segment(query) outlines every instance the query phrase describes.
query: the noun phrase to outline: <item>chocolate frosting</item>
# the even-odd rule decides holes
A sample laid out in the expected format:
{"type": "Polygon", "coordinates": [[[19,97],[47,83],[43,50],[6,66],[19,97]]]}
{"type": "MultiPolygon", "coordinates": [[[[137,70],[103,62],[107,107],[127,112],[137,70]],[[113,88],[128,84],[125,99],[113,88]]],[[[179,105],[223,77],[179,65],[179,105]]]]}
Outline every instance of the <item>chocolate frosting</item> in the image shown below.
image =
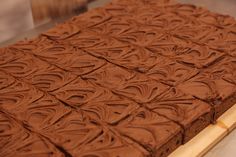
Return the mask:
{"type": "Polygon", "coordinates": [[[195,76],[189,80],[179,85],[178,88],[187,93],[189,93],[199,98],[200,99],[213,103],[219,101],[223,101],[227,98],[229,98],[232,94],[236,92],[236,83],[234,77],[235,79],[236,74],[235,69],[236,71],[236,65],[235,58],[230,57],[226,57],[221,61],[216,64],[216,65],[204,70],[203,72],[195,76]]]}
{"type": "Polygon", "coordinates": [[[113,64],[108,63],[103,67],[97,70],[86,75],[82,76],[83,79],[92,81],[99,85],[100,86],[105,86],[103,87],[114,89],[123,84],[127,82],[128,80],[133,79],[139,77],[137,76],[142,77],[136,73],[132,71],[129,71],[124,68],[117,66],[113,64]]]}
{"type": "MultiPolygon", "coordinates": [[[[163,117],[158,116],[158,115],[147,110],[143,108],[139,108],[141,109],[136,110],[132,115],[117,125],[115,125],[111,128],[115,135],[109,134],[111,135],[106,135],[106,131],[101,135],[106,137],[100,137],[93,142],[87,145],[82,148],[82,153],[84,150],[87,154],[99,156],[99,157],[105,155],[109,156],[122,155],[127,156],[128,154],[123,151],[117,152],[119,149],[124,150],[123,146],[119,144],[121,139],[123,139],[124,144],[132,145],[137,148],[139,148],[143,154],[149,152],[153,152],[159,148],[162,144],[160,143],[164,143],[178,132],[180,131],[180,127],[163,117]],[[120,145],[121,148],[112,151],[108,148],[114,147],[115,148],[120,145]],[[134,145],[132,144],[138,142],[140,145],[134,145]],[[105,143],[106,144],[107,149],[103,149],[105,143]],[[99,139],[99,146],[97,143],[99,139]],[[114,137],[108,137],[112,135],[114,137]],[[91,151],[91,149],[94,150],[95,151],[91,151]]],[[[132,147],[131,152],[135,151],[132,147]]],[[[139,156],[141,155],[136,154],[139,156]]]]}
{"type": "Polygon", "coordinates": [[[74,35],[80,32],[80,28],[79,27],[75,25],[71,25],[70,23],[63,23],[65,24],[60,24],[53,28],[48,31],[46,31],[48,32],[44,34],[51,37],[49,38],[51,39],[64,39],[69,38],[69,37],[74,35]]]}
{"type": "Polygon", "coordinates": [[[146,103],[147,107],[159,114],[169,118],[170,119],[180,124],[184,127],[188,127],[197,119],[203,115],[212,112],[211,109],[210,105],[193,97],[190,95],[184,93],[178,89],[174,88],[171,88],[171,89],[165,92],[161,95],[155,98],[152,102],[153,103],[146,103]]]}
{"type": "Polygon", "coordinates": [[[30,40],[21,41],[13,45],[0,49],[0,156],[41,156],[70,157],[74,156],[83,157],[147,157],[152,156],[165,157],[185,140],[190,139],[214,119],[212,115],[222,113],[215,110],[226,110],[235,103],[236,85],[236,22],[232,17],[213,13],[203,8],[185,4],[177,4],[171,0],[114,0],[110,3],[75,17],[30,40]]]}
{"type": "Polygon", "coordinates": [[[41,59],[50,63],[64,70],[72,73],[78,75],[83,75],[91,72],[105,65],[107,63],[103,60],[100,60],[94,57],[87,54],[81,50],[76,48],[74,48],[71,46],[61,45],[57,45],[59,46],[52,46],[42,50],[39,52],[35,52],[34,55],[35,55],[41,59]]]}
{"type": "Polygon", "coordinates": [[[17,120],[11,117],[11,115],[4,113],[1,109],[0,116],[0,129],[1,127],[0,135],[1,141],[0,139],[1,150],[0,148],[1,156],[11,157],[9,156],[21,156],[30,157],[35,156],[46,157],[50,156],[55,157],[65,157],[64,154],[57,150],[58,149],[45,138],[41,136],[36,133],[32,133],[17,120]]]}
{"type": "Polygon", "coordinates": [[[101,100],[105,100],[110,97],[111,92],[107,89],[97,86],[94,84],[88,81],[84,80],[80,78],[75,79],[75,80],[61,88],[51,93],[56,96],[55,97],[64,102],[73,106],[78,106],[78,107],[91,101],[91,100],[95,100],[97,99],[101,100]]]}
{"type": "Polygon", "coordinates": [[[76,78],[76,76],[72,74],[60,69],[55,66],[41,60],[37,58],[32,55],[24,53],[20,58],[8,61],[6,64],[0,65],[0,69],[4,70],[5,71],[11,75],[17,78],[22,79],[27,82],[34,85],[39,88],[43,90],[50,91],[48,92],[53,91],[67,84],[76,78]]]}
{"type": "Polygon", "coordinates": [[[151,78],[156,80],[160,80],[162,83],[167,84],[171,86],[176,86],[181,83],[193,77],[199,73],[199,70],[196,68],[189,67],[178,63],[175,61],[168,59],[166,59],[159,62],[146,73],[147,76],[151,78]]]}

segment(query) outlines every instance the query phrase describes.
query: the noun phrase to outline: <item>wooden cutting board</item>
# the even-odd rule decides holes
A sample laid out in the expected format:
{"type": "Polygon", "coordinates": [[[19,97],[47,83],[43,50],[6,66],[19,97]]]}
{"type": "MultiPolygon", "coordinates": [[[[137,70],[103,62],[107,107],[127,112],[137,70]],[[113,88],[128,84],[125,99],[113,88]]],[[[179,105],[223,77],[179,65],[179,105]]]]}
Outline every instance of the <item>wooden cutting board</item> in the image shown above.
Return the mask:
{"type": "Polygon", "coordinates": [[[214,125],[210,125],[201,132],[191,140],[187,143],[185,145],[181,146],[171,154],[170,153],[169,157],[201,157],[205,154],[214,146],[233,130],[236,128],[236,104],[226,112],[218,119],[216,124],[214,125]]]}
{"type": "Polygon", "coordinates": [[[31,4],[33,20],[34,20],[35,25],[38,25],[44,22],[44,21],[48,21],[48,19],[54,19],[59,18],[63,16],[74,15],[76,12],[77,11],[85,7],[87,7],[87,2],[89,2],[89,0],[30,0],[31,4]]]}

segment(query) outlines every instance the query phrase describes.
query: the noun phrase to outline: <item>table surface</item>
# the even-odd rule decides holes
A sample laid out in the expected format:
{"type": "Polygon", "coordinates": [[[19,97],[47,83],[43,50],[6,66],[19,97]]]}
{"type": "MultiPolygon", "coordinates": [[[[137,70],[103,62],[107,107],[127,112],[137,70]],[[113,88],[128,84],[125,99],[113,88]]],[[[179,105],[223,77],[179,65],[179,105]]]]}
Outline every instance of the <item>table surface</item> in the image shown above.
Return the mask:
{"type": "MultiPolygon", "coordinates": [[[[235,17],[236,19],[236,0],[177,0],[178,2],[183,3],[188,3],[193,4],[207,8],[213,12],[217,12],[223,14],[227,14],[235,17]]],[[[236,143],[236,130],[235,130],[226,137],[218,144],[203,157],[235,157],[236,151],[235,147],[236,143]]],[[[18,34],[17,37],[11,39],[7,41],[0,43],[0,47],[8,45],[16,42],[17,41],[27,37],[27,38],[31,38],[50,28],[54,26],[55,24],[54,22],[50,22],[28,31],[27,32],[18,34]]],[[[99,6],[100,6],[112,0],[98,0],[89,4],[88,8],[90,9],[99,6]]]]}

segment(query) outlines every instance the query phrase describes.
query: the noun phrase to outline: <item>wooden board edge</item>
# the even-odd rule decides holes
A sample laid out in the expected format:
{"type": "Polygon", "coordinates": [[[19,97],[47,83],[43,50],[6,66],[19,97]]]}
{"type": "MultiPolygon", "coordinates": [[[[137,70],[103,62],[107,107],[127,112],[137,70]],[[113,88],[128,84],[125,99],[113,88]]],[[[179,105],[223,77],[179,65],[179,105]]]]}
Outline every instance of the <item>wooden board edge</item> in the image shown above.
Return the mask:
{"type": "Polygon", "coordinates": [[[219,125],[220,127],[221,124],[225,126],[228,130],[230,132],[236,128],[236,103],[234,106],[230,108],[227,112],[220,117],[219,118],[217,121],[217,125],[219,125]]]}
{"type": "Polygon", "coordinates": [[[227,135],[233,130],[236,128],[236,104],[227,111],[218,119],[216,124],[214,125],[210,125],[202,131],[196,136],[186,144],[181,146],[168,156],[171,157],[201,157],[205,154],[219,142],[227,135]]]}

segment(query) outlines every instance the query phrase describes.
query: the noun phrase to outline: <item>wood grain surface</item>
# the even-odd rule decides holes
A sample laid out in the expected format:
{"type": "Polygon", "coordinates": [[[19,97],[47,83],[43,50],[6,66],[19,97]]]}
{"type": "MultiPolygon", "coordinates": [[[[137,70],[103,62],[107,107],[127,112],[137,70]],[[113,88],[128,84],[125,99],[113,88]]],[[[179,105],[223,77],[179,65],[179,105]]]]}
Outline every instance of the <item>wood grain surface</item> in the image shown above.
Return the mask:
{"type": "Polygon", "coordinates": [[[181,146],[170,155],[169,157],[201,157],[207,153],[214,146],[219,142],[233,130],[236,128],[236,104],[226,112],[218,119],[216,124],[214,125],[210,125],[201,132],[191,140],[187,143],[185,145],[181,146]]]}
{"type": "Polygon", "coordinates": [[[37,24],[46,19],[51,19],[57,18],[61,16],[64,16],[75,13],[78,10],[84,7],[86,7],[87,3],[87,0],[31,0],[32,13],[34,21],[34,23],[36,23],[37,24]]]}

